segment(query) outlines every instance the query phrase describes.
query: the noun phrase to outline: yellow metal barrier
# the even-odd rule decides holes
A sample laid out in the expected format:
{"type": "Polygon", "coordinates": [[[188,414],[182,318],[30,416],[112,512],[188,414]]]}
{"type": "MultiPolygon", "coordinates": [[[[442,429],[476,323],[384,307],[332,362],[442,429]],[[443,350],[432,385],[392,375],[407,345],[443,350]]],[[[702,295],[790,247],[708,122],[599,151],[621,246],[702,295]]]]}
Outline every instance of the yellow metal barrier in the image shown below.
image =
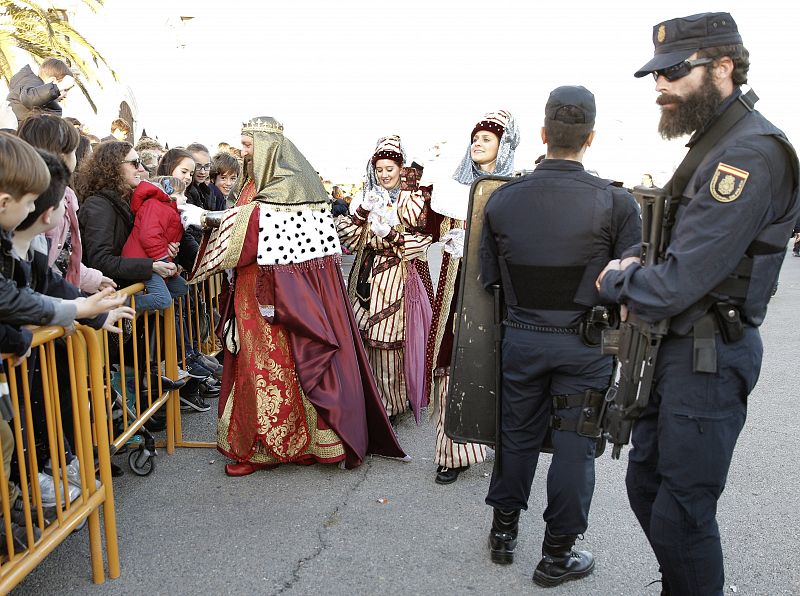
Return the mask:
{"type": "MultiPolygon", "coordinates": [[[[188,322],[176,328],[175,307],[135,319],[127,330],[123,320],[117,324],[129,339],[112,339],[109,333],[80,326],[68,337],[62,327],[35,328],[32,346],[37,354],[46,443],[37,447],[28,360],[23,360],[18,367],[12,367],[13,355],[2,355],[12,402],[13,418],[9,423],[17,461],[20,495],[15,508],[7,479],[11,471],[0,457],[0,522],[5,532],[4,555],[0,554],[0,593],[8,593],[51,552],[88,519],[92,575],[95,584],[105,580],[99,510],[103,508],[108,578],[120,577],[120,567],[112,484],[110,455],[126,445],[166,403],[166,450],[170,455],[176,447],[215,447],[216,443],[183,441],[178,390],[164,391],[161,375],[178,380],[178,362],[186,366],[185,340],[206,355],[215,356],[221,348],[214,332],[220,307],[221,276],[215,276],[190,287],[188,298],[177,301],[178,314],[188,322]],[[71,481],[80,483],[80,495],[72,499],[64,443],[65,434],[58,378],[66,372],[57,368],[57,361],[68,365],[74,454],[78,461],[79,481],[73,475],[71,481]],[[39,452],[49,457],[55,506],[43,502],[40,478],[39,452]],[[24,528],[25,549],[15,548],[11,512],[24,528]],[[63,338],[67,358],[56,356],[56,341],[63,338]],[[95,482],[95,470],[99,476],[99,487],[95,482]],[[118,413],[118,422],[109,414],[118,413]],[[144,341],[138,335],[142,326],[144,341]]],[[[145,289],[141,283],[122,289],[135,308],[135,294],[145,289]]]]}
{"type": "Polygon", "coordinates": [[[6,553],[0,559],[0,592],[7,593],[88,518],[92,574],[95,584],[105,580],[99,510],[103,505],[108,573],[109,578],[118,578],[120,570],[106,421],[106,403],[103,398],[100,349],[93,331],[81,327],[65,339],[57,358],[56,341],[64,336],[64,328],[48,327],[35,330],[32,344],[37,362],[40,383],[33,392],[29,381],[35,380],[29,369],[30,358],[22,361],[18,367],[12,366],[11,356],[2,355],[8,382],[13,419],[8,422],[13,435],[18,472],[19,499],[12,503],[9,483],[10,471],[0,458],[0,501],[5,539],[2,550],[6,553]],[[73,449],[78,463],[78,478],[74,476],[75,467],[67,465],[64,446],[65,429],[61,415],[62,400],[57,379],[68,373],[70,403],[72,411],[73,449]],[[16,549],[13,538],[12,516],[24,530],[25,548],[16,549]],[[46,454],[50,461],[51,476],[41,472],[38,454],[46,454]],[[43,489],[52,483],[53,505],[43,502],[43,489]],[[38,445],[34,428],[41,427],[42,412],[44,416],[44,434],[38,438],[45,443],[38,445]],[[97,467],[100,478],[99,487],[95,482],[94,441],[97,445],[97,467]],[[41,400],[42,408],[34,412],[32,398],[41,400]],[[80,486],[80,495],[71,498],[76,483],[80,486]]]}
{"type": "MultiPolygon", "coordinates": [[[[149,432],[141,431],[145,424],[167,403],[175,405],[166,408],[167,452],[173,454],[175,445],[175,411],[179,412],[179,390],[166,391],[162,383],[162,375],[172,379],[178,379],[175,317],[174,305],[167,309],[147,314],[142,314],[133,321],[128,333],[122,320],[117,324],[128,340],[122,341],[105,331],[96,331],[102,348],[101,360],[104,364],[102,371],[105,380],[103,388],[108,412],[114,412],[116,417],[108,417],[108,433],[111,438],[111,450],[115,453],[128,444],[137,434],[142,433],[149,438],[149,432]],[[148,380],[143,387],[143,379],[148,380]],[[140,327],[143,332],[140,340],[140,327]]],[[[151,445],[141,442],[147,440],[140,438],[139,454],[132,450],[128,460],[136,474],[147,475],[153,470],[155,462],[151,457],[139,455],[144,451],[154,451],[155,443],[151,445]]],[[[119,291],[131,297],[131,306],[135,308],[136,294],[144,289],[143,284],[134,284],[119,291]]]]}
{"type": "MultiPolygon", "coordinates": [[[[215,334],[215,329],[220,308],[220,295],[222,287],[222,278],[220,273],[206,279],[199,283],[189,285],[189,292],[186,299],[181,298],[177,302],[177,306],[179,317],[187,322],[186,329],[181,325],[177,330],[177,341],[179,345],[178,360],[182,367],[187,368],[186,343],[191,344],[197,350],[208,356],[214,357],[221,349],[221,345],[215,334]]],[[[180,408],[177,403],[174,409],[174,429],[175,445],[185,447],[216,448],[216,442],[192,441],[183,440],[180,408]]]]}

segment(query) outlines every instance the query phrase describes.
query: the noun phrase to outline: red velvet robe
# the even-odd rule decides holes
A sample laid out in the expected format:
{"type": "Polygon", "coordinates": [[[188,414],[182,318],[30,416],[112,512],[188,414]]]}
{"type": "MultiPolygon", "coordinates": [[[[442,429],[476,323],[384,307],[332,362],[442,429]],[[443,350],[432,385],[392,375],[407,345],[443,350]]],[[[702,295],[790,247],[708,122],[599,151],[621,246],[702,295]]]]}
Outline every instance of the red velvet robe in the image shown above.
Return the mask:
{"type": "MultiPolygon", "coordinates": [[[[240,350],[235,354],[225,348],[225,364],[219,408],[218,449],[232,459],[257,463],[304,463],[345,461],[348,467],[359,466],[367,453],[396,457],[404,457],[384,410],[358,332],[341,274],[338,254],[295,265],[261,266],[256,263],[259,231],[259,207],[251,212],[232,287],[228,292],[221,330],[228,318],[235,316],[240,350]],[[274,305],[275,317],[262,315],[260,306],[274,305]]],[[[250,202],[254,193],[252,185],[242,190],[238,205],[250,202]]]]}

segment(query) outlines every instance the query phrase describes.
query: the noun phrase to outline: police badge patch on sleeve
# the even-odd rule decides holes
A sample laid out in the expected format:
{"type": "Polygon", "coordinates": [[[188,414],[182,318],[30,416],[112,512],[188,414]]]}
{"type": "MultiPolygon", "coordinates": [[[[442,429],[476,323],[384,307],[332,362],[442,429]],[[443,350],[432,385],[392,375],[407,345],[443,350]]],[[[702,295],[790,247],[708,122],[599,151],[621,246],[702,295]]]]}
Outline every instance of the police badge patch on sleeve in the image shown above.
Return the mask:
{"type": "Polygon", "coordinates": [[[749,176],[748,172],[720,162],[710,183],[710,192],[714,199],[723,203],[735,201],[741,194],[749,176]]]}

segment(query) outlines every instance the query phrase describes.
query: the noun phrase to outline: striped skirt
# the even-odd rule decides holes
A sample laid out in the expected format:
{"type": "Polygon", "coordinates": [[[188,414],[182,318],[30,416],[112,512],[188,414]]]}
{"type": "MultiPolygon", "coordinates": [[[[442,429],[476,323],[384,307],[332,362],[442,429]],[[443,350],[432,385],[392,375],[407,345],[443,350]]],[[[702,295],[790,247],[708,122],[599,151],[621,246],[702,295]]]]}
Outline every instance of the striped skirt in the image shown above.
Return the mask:
{"type": "Polygon", "coordinates": [[[450,468],[462,467],[483,462],[486,457],[486,446],[475,443],[455,443],[445,434],[444,429],[446,404],[449,385],[449,373],[435,378],[437,395],[439,402],[439,408],[436,427],[436,448],[434,460],[437,465],[450,468]]]}
{"type": "Polygon", "coordinates": [[[372,347],[365,345],[367,356],[374,374],[379,393],[388,416],[400,414],[408,410],[408,400],[406,391],[404,371],[404,351],[400,349],[390,350],[372,347]]]}

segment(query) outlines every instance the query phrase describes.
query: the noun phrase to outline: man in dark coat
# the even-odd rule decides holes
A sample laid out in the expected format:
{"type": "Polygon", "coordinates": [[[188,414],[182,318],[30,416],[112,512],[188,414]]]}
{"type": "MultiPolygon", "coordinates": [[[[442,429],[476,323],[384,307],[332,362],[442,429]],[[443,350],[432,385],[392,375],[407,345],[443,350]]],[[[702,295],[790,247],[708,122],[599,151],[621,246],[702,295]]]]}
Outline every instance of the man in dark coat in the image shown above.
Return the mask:
{"type": "Polygon", "coordinates": [[[30,115],[36,113],[44,113],[62,116],[62,110],[60,102],[64,100],[69,90],[75,85],[75,81],[69,68],[64,62],[56,58],[48,58],[40,65],[38,77],[27,64],[13,76],[9,84],[9,92],[7,100],[16,117],[19,125],[30,115]]]}
{"type": "Polygon", "coordinates": [[[663,261],[643,268],[638,256],[610,262],[596,282],[602,298],[621,303],[646,323],[669,320],[669,332],[660,343],[648,405],[634,425],[626,482],[630,504],[658,560],[663,579],[662,594],[722,595],[725,587],[723,556],[716,515],[736,443],[746,418],[748,396],[758,380],[764,348],[759,333],[798,213],[798,165],[796,153],[783,133],[753,108],[754,92],[742,93],[751,63],[735,22],[729,13],[705,13],[661,22],[652,28],[656,55],[634,75],[640,77],[652,74],[662,113],[658,130],[665,139],[692,133],[689,152],[666,188],[672,199],[671,232],[663,261]]]}

